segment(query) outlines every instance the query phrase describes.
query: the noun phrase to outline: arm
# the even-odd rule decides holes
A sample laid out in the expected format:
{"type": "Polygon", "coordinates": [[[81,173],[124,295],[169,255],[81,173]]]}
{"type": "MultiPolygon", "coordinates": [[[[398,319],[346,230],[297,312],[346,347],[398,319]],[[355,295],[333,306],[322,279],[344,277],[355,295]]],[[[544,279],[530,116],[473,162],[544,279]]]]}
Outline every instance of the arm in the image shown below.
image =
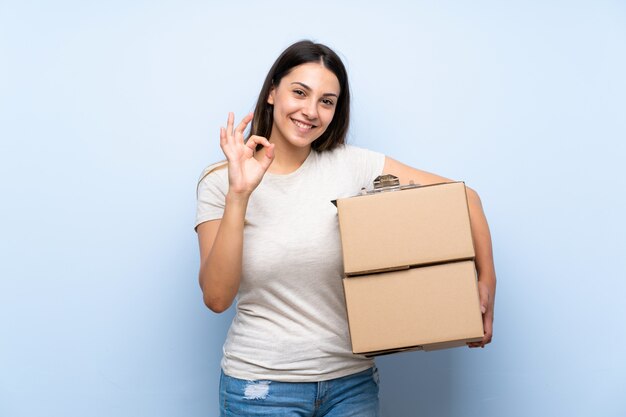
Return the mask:
{"type": "MultiPolygon", "coordinates": [[[[482,341],[469,344],[470,347],[482,347],[491,342],[493,330],[492,326],[493,322],[496,281],[491,239],[489,228],[478,193],[466,186],[468,199],[473,241],[475,249],[475,262],[478,275],[478,285],[481,309],[483,316],[483,325],[485,333],[482,341]]],[[[411,179],[418,184],[425,185],[452,181],[446,178],[410,167],[386,156],[383,172],[397,176],[402,184],[408,184],[411,179]]]]}
{"type": "Polygon", "coordinates": [[[210,221],[198,225],[197,229],[200,251],[200,261],[199,280],[203,295],[204,302],[208,308],[217,313],[225,311],[232,303],[238,291],[241,273],[243,241],[243,231],[244,219],[247,206],[247,199],[232,199],[227,195],[223,219],[210,221]]]}
{"type": "Polygon", "coordinates": [[[225,198],[224,213],[222,219],[205,222],[197,226],[200,251],[200,261],[199,280],[205,304],[213,311],[219,313],[225,311],[232,303],[239,289],[242,265],[244,219],[250,195],[258,185],[273,159],[273,147],[266,138],[252,135],[244,145],[243,132],[253,116],[249,115],[233,130],[234,116],[230,112],[226,129],[220,128],[220,145],[228,161],[229,190],[225,198]],[[265,154],[255,159],[254,150],[258,144],[266,147],[265,154]]]}

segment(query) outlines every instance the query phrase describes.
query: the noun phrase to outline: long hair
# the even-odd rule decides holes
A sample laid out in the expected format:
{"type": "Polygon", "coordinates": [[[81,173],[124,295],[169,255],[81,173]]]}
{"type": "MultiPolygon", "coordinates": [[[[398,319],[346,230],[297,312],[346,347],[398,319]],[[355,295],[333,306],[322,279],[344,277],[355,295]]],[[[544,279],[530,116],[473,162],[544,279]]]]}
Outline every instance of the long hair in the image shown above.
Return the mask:
{"type": "Polygon", "coordinates": [[[293,68],[306,63],[316,62],[320,63],[337,77],[340,87],[340,93],[337,101],[334,115],[332,120],[325,132],[311,144],[312,148],[317,151],[331,150],[339,145],[344,144],[349,126],[350,102],[350,96],[347,72],[339,56],[327,46],[307,40],[303,40],[293,44],[283,51],[274,63],[267,75],[259,95],[255,109],[249,136],[256,135],[269,138],[272,132],[273,120],[273,106],[267,102],[271,89],[279,84],[282,78],[288,74],[293,68]]]}

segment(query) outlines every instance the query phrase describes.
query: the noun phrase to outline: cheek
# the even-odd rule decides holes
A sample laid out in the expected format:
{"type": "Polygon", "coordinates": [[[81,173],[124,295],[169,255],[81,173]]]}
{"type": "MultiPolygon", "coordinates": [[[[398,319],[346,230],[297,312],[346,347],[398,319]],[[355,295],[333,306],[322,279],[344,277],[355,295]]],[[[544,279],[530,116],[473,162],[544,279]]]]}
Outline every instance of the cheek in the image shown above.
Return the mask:
{"type": "Polygon", "coordinates": [[[332,121],[335,115],[335,109],[330,109],[324,114],[325,116],[325,121],[328,126],[332,121]]]}
{"type": "Polygon", "coordinates": [[[274,106],[274,113],[275,115],[280,114],[286,115],[294,112],[298,109],[297,105],[298,104],[294,102],[294,100],[287,99],[283,99],[279,102],[276,102],[274,106]]]}

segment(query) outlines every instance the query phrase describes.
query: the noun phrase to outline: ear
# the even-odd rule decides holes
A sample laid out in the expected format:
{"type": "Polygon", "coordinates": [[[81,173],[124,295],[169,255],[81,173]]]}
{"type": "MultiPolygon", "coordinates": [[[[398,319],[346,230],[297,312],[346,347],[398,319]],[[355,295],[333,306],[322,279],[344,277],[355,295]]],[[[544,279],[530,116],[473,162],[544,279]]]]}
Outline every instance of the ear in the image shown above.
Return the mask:
{"type": "Polygon", "coordinates": [[[267,99],[267,103],[271,105],[274,105],[274,91],[275,91],[274,87],[272,87],[269,93],[269,95],[267,99]]]}

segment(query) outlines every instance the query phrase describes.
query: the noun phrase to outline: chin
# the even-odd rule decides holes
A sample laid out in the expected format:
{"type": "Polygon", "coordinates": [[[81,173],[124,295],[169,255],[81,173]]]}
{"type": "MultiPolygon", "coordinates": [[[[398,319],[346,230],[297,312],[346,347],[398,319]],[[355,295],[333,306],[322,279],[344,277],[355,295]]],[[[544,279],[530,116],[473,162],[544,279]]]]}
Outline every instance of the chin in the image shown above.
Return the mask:
{"type": "Polygon", "coordinates": [[[308,140],[306,141],[289,141],[290,144],[295,147],[300,148],[305,148],[310,147],[313,141],[308,141],[308,140]]]}
{"type": "Polygon", "coordinates": [[[307,147],[311,145],[313,141],[315,141],[319,136],[314,137],[316,138],[312,138],[300,137],[296,136],[289,139],[288,142],[293,146],[301,148],[307,147]]]}

